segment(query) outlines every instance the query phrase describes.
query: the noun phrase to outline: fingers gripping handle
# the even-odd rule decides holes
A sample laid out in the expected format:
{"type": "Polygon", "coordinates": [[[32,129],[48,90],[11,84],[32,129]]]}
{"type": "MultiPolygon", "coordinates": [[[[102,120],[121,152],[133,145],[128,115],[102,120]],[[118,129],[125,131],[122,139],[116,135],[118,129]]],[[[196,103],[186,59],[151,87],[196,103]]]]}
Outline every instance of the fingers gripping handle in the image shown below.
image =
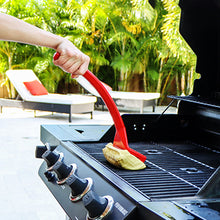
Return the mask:
{"type": "MultiPolygon", "coordinates": [[[[89,81],[98,92],[102,98],[106,105],[113,119],[116,128],[116,132],[114,140],[113,145],[122,149],[126,149],[127,150],[133,155],[140,159],[140,160],[144,162],[146,160],[146,156],[145,156],[134,150],[129,147],[128,144],[127,135],[125,127],[123,121],[117,108],[112,98],[109,93],[98,78],[88,70],[82,75],[89,81]]],[[[54,56],[54,60],[57,60],[60,56],[61,55],[57,52],[54,56]]]]}

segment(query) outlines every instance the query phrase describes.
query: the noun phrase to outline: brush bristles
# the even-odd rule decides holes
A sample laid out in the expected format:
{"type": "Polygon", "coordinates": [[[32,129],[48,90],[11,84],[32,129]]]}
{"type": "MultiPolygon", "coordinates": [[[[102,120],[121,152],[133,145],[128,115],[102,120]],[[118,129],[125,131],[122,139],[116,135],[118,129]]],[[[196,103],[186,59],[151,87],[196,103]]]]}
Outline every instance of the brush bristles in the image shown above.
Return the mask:
{"type": "Polygon", "coordinates": [[[103,153],[107,161],[113,165],[117,167],[129,170],[140,170],[146,168],[146,165],[140,160],[131,154],[126,150],[124,150],[114,147],[112,143],[108,143],[103,149],[103,153]]]}

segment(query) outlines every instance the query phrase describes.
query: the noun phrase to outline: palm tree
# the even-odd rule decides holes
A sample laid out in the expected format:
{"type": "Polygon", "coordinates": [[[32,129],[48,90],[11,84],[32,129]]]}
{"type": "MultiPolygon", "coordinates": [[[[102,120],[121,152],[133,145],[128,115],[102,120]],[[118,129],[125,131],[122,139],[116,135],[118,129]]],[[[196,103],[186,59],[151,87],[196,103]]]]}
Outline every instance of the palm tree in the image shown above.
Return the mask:
{"type": "Polygon", "coordinates": [[[101,66],[110,64],[105,57],[106,50],[105,39],[105,32],[109,22],[107,13],[108,11],[109,2],[107,1],[94,0],[84,1],[85,2],[80,1],[70,0],[66,6],[66,8],[69,12],[68,20],[66,19],[61,22],[60,26],[65,29],[69,29],[67,33],[66,32],[66,37],[74,43],[81,50],[90,56],[91,62],[90,60],[91,64],[90,68],[96,75],[100,67],[101,66]]]}
{"type": "MultiPolygon", "coordinates": [[[[178,9],[178,0],[156,0],[156,4],[153,9],[147,0],[117,0],[113,1],[107,0],[43,0],[39,1],[35,0],[23,0],[19,1],[11,0],[6,1],[0,0],[1,11],[15,16],[39,27],[57,34],[64,36],[74,43],[81,50],[89,55],[91,59],[90,68],[99,78],[105,81],[109,81],[114,85],[114,89],[127,90],[131,81],[132,77],[137,75],[142,78],[144,91],[148,92],[153,91],[161,92],[164,97],[170,85],[175,79],[178,94],[184,93],[189,94],[195,74],[195,56],[179,34],[178,30],[180,9],[178,9]]],[[[0,42],[0,54],[1,62],[0,69],[2,76],[8,68],[29,68],[33,69],[50,92],[55,92],[60,81],[68,83],[72,82],[70,76],[52,64],[52,58],[54,51],[50,49],[19,44],[10,42],[6,43],[0,42]]]]}
{"type": "MultiPolygon", "coordinates": [[[[33,54],[37,49],[32,47],[32,46],[23,45],[18,43],[12,42],[2,42],[1,40],[0,45],[1,69],[0,70],[3,77],[2,80],[1,85],[5,85],[8,91],[9,97],[15,97],[16,94],[14,89],[5,75],[5,71],[9,69],[20,68],[25,66],[25,65],[30,59],[33,54]]],[[[30,5],[32,3],[26,0],[22,0],[18,2],[16,1],[11,0],[9,1],[2,1],[0,2],[1,8],[1,12],[7,13],[7,14],[15,16],[21,19],[25,20],[25,17],[27,17],[27,11],[26,7],[28,8],[30,5]]],[[[35,18],[36,22],[37,18],[35,18]]]]}
{"type": "Polygon", "coordinates": [[[164,16],[164,21],[161,29],[162,31],[162,38],[163,40],[169,48],[170,52],[170,58],[174,57],[174,61],[169,73],[163,86],[162,93],[165,93],[165,88],[166,90],[167,83],[170,79],[171,73],[175,67],[175,66],[179,65],[177,72],[172,76],[176,77],[177,87],[179,82],[178,77],[181,77],[180,84],[180,94],[182,95],[189,94],[192,90],[193,86],[193,82],[196,76],[195,70],[196,60],[196,56],[188,45],[184,40],[180,34],[179,31],[180,13],[180,9],[178,5],[179,0],[161,0],[162,5],[167,12],[164,16]],[[188,80],[185,79],[188,78],[188,80]]]}
{"type": "Polygon", "coordinates": [[[151,30],[154,24],[154,14],[152,9],[147,1],[137,1],[124,1],[127,3],[121,4],[121,1],[116,1],[115,6],[116,9],[114,13],[112,13],[112,20],[114,23],[114,28],[110,37],[107,44],[111,45],[114,44],[113,48],[114,48],[112,57],[113,57],[111,64],[114,69],[120,72],[120,82],[124,85],[120,88],[126,91],[129,78],[131,78],[133,74],[138,74],[145,73],[148,56],[146,48],[149,42],[146,39],[147,31],[151,30]]]}

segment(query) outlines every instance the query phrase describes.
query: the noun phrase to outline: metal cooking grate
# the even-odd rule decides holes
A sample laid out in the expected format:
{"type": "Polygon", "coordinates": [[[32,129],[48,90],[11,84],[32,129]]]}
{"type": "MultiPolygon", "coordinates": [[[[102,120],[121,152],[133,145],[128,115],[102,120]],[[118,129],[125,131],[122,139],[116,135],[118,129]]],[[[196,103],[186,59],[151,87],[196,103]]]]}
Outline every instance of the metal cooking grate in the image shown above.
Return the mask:
{"type": "Polygon", "coordinates": [[[210,149],[188,143],[162,144],[153,143],[149,144],[150,143],[139,142],[141,143],[130,143],[129,146],[134,149],[147,156],[146,164],[147,166],[146,170],[136,171],[121,170],[114,167],[106,161],[102,153],[102,149],[107,143],[91,143],[79,144],[77,145],[87,152],[96,159],[143,193],[154,199],[189,196],[194,196],[215,170],[220,164],[219,152],[210,150],[210,149]],[[215,167],[210,166],[215,164],[215,167]]]}

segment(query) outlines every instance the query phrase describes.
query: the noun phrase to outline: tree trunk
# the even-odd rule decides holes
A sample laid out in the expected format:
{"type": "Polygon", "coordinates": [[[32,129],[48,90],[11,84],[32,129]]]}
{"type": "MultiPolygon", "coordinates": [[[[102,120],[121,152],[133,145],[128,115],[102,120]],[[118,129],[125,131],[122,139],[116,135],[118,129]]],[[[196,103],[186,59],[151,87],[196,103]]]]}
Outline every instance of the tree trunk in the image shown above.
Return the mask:
{"type": "Polygon", "coordinates": [[[162,77],[163,73],[159,73],[158,81],[157,86],[156,92],[160,93],[161,92],[162,82],[162,77]]]}
{"type": "Polygon", "coordinates": [[[163,63],[163,59],[161,59],[160,62],[159,74],[157,86],[156,92],[160,93],[162,85],[162,78],[163,74],[162,71],[163,63]]]}
{"type": "Polygon", "coordinates": [[[181,76],[181,95],[183,95],[184,97],[185,93],[185,73],[182,73],[181,76]]]}

